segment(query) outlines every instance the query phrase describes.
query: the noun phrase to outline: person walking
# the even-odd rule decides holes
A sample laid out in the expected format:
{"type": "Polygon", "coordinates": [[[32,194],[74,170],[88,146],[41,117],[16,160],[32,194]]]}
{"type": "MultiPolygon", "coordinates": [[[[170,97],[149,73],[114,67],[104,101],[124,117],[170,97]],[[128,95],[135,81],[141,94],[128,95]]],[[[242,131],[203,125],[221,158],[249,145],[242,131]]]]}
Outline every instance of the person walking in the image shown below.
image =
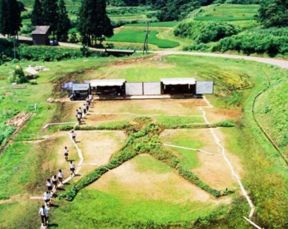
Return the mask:
{"type": "Polygon", "coordinates": [[[69,153],[68,147],[66,145],[64,148],[64,157],[66,161],[68,161],[69,153]]]}
{"type": "Polygon", "coordinates": [[[50,208],[44,207],[44,211],[46,224],[48,227],[49,213],[49,209],[50,208]]]}
{"type": "Polygon", "coordinates": [[[71,132],[71,136],[74,142],[76,143],[76,133],[73,129],[71,132]]]}
{"type": "Polygon", "coordinates": [[[47,225],[46,214],[45,213],[46,209],[45,211],[45,207],[43,204],[39,209],[39,215],[41,219],[41,226],[46,226],[47,225]]]}
{"type": "Polygon", "coordinates": [[[50,192],[49,191],[45,191],[47,192],[44,192],[43,197],[44,202],[46,207],[50,207],[51,205],[51,198],[52,196],[50,192]]]}
{"type": "Polygon", "coordinates": [[[81,126],[81,117],[78,113],[76,116],[76,118],[79,126],[80,124],[81,126]]]}
{"type": "Polygon", "coordinates": [[[73,161],[70,161],[69,167],[70,167],[71,176],[75,176],[76,175],[75,172],[75,165],[73,161]]]}
{"type": "Polygon", "coordinates": [[[58,180],[56,175],[52,176],[51,180],[54,187],[53,188],[57,190],[58,180]]]}
{"type": "Polygon", "coordinates": [[[58,178],[59,183],[62,185],[63,185],[63,180],[64,176],[62,170],[60,169],[59,168],[57,176],[58,178]]]}
{"type": "Polygon", "coordinates": [[[53,189],[52,184],[50,179],[47,179],[46,184],[47,189],[49,192],[52,191],[52,187],[53,189]]]}
{"type": "Polygon", "coordinates": [[[87,107],[85,102],[82,109],[83,111],[85,117],[87,113],[87,107]]]}

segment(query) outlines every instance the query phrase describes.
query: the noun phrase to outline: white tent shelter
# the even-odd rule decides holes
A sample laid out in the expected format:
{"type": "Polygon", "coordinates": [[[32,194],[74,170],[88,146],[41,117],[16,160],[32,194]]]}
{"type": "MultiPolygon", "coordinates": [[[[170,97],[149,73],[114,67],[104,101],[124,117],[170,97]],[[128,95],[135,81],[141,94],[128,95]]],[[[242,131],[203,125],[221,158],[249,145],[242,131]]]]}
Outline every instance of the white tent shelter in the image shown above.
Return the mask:
{"type": "Polygon", "coordinates": [[[196,80],[193,78],[164,78],[160,80],[163,85],[194,85],[196,84],[196,80]]]}
{"type": "Polygon", "coordinates": [[[125,79],[102,79],[98,80],[93,80],[89,81],[90,85],[92,88],[101,87],[118,87],[125,86],[123,85],[127,82],[126,81],[125,79]]]}

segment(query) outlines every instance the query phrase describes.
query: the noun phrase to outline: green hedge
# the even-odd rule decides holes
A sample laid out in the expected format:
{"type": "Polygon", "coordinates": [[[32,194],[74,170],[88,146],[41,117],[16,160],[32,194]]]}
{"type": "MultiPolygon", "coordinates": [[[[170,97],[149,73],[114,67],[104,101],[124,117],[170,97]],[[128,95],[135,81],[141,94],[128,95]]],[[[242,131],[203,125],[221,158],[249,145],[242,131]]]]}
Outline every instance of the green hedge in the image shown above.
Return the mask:
{"type": "Polygon", "coordinates": [[[117,168],[125,162],[133,158],[138,155],[143,153],[147,153],[178,171],[178,174],[190,182],[196,185],[202,189],[206,191],[215,197],[219,197],[225,195],[227,195],[231,192],[227,191],[222,192],[218,190],[212,188],[208,185],[199,179],[195,174],[190,171],[184,169],[181,165],[180,161],[177,156],[172,153],[168,151],[163,150],[159,135],[162,131],[161,127],[153,123],[151,123],[151,119],[147,118],[139,118],[135,120],[137,124],[128,130],[129,135],[128,139],[123,147],[120,151],[113,155],[109,163],[103,166],[99,167],[92,172],[75,183],[70,189],[70,190],[60,196],[60,198],[64,198],[69,201],[72,201],[76,196],[79,191],[97,180],[104,174],[110,170],[117,168]]]}
{"type": "Polygon", "coordinates": [[[21,59],[23,59],[35,61],[58,61],[66,59],[70,59],[83,57],[82,53],[80,49],[64,48],[59,47],[43,46],[35,46],[21,45],[19,48],[19,55],[21,59]]]}
{"type": "Polygon", "coordinates": [[[284,54],[282,55],[288,54],[288,28],[272,28],[268,29],[256,29],[250,30],[234,36],[221,40],[217,45],[213,47],[212,51],[218,51],[225,52],[229,50],[241,51],[246,54],[259,53],[257,54],[267,53],[272,56],[279,54],[284,54]]]}
{"type": "Polygon", "coordinates": [[[205,22],[195,21],[185,22],[185,21],[177,25],[174,31],[175,36],[183,37],[192,39],[198,43],[206,43],[214,41],[217,41],[225,37],[228,37],[237,34],[240,30],[234,26],[234,25],[222,22],[205,22]]]}

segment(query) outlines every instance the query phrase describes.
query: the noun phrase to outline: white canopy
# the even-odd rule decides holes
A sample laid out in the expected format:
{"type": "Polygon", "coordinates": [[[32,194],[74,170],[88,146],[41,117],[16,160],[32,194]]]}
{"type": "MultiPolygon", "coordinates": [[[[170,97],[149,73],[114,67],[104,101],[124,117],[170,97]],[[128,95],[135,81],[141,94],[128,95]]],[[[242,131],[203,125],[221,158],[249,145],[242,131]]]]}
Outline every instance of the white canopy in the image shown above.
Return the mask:
{"type": "Polygon", "coordinates": [[[93,80],[89,81],[91,87],[97,87],[101,86],[99,87],[114,86],[123,86],[125,84],[126,80],[124,79],[105,79],[101,80],[93,80]]]}
{"type": "Polygon", "coordinates": [[[165,85],[194,85],[196,84],[196,80],[193,78],[165,78],[161,79],[161,82],[165,85]]]}

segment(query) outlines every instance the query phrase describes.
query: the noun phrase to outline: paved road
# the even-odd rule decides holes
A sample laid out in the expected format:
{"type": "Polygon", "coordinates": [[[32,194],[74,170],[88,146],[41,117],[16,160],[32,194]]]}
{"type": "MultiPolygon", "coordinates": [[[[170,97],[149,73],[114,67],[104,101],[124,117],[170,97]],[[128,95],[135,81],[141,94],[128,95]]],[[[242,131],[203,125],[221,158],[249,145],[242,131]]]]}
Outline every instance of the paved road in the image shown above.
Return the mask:
{"type": "Polygon", "coordinates": [[[199,56],[216,57],[232,59],[244,60],[260,62],[262,63],[274,65],[283,68],[288,69],[288,60],[285,60],[273,58],[269,58],[257,57],[249,56],[235,55],[229,54],[209,53],[196,52],[178,51],[170,51],[166,50],[168,51],[154,51],[151,53],[155,53],[161,55],[182,55],[199,56]]]}
{"type": "MultiPolygon", "coordinates": [[[[214,53],[194,52],[182,51],[168,50],[165,50],[161,51],[151,51],[151,53],[153,53],[164,56],[167,55],[184,55],[197,56],[218,57],[223,58],[243,60],[254,61],[262,63],[274,65],[283,68],[288,69],[288,60],[284,60],[275,58],[270,58],[258,57],[250,56],[238,55],[228,54],[214,53]]],[[[82,47],[81,46],[81,45],[69,43],[60,42],[59,45],[63,47],[78,48],[82,47]]],[[[32,41],[32,38],[23,36],[19,36],[20,41],[21,40],[28,41],[32,41]]],[[[104,51],[105,50],[101,49],[90,48],[90,49],[95,51],[104,52],[104,51]]],[[[137,51],[137,53],[142,53],[142,51],[137,51]]],[[[0,38],[4,36],[0,35],[0,38]]]]}

